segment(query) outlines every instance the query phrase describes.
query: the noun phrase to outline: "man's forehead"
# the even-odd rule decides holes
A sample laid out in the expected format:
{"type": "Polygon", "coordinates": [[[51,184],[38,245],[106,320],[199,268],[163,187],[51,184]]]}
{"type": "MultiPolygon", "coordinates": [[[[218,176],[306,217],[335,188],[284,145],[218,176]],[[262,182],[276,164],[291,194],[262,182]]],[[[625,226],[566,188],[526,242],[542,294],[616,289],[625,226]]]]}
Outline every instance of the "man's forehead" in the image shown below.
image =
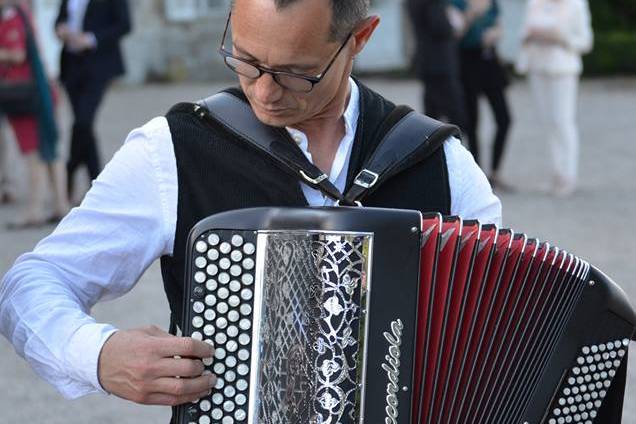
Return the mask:
{"type": "Polygon", "coordinates": [[[289,0],[285,1],[275,0],[235,0],[233,8],[233,23],[237,25],[244,24],[256,24],[261,31],[271,29],[278,32],[282,31],[292,34],[298,30],[314,37],[324,37],[323,41],[328,39],[330,33],[332,16],[331,0],[289,0]]]}

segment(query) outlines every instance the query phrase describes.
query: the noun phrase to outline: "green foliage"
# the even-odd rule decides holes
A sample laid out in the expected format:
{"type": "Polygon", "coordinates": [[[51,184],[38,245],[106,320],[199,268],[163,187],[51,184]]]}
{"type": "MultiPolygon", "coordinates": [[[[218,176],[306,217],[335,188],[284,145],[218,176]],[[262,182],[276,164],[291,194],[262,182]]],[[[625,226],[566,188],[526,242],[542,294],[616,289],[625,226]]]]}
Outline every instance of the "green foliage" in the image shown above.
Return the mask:
{"type": "Polygon", "coordinates": [[[589,75],[612,74],[636,74],[636,31],[612,31],[610,32],[595,32],[595,45],[592,53],[584,57],[584,65],[585,73],[589,75]]]}
{"type": "Polygon", "coordinates": [[[636,28],[636,1],[632,0],[589,0],[590,10],[591,10],[593,27],[598,31],[604,32],[605,31],[628,30],[636,28]]]}

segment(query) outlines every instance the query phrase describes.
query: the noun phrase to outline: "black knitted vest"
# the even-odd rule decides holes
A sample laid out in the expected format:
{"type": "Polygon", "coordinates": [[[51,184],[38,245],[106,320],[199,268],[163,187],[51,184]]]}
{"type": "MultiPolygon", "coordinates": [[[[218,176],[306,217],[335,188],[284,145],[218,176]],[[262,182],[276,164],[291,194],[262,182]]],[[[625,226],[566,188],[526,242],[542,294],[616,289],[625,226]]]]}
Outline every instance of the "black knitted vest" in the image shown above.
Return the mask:
{"type": "MultiPolygon", "coordinates": [[[[172,256],[165,256],[161,258],[162,275],[174,322],[180,324],[182,314],[183,286],[185,273],[187,237],[192,227],[200,220],[216,213],[243,208],[267,206],[307,206],[306,201],[298,181],[250,146],[194,113],[192,104],[178,104],[166,115],[175,150],[178,179],[178,203],[175,242],[172,256]]],[[[428,212],[450,213],[450,192],[444,150],[440,148],[423,162],[417,163],[386,181],[364,200],[364,205],[418,210],[428,212]]],[[[382,122],[396,106],[358,82],[360,90],[360,114],[348,172],[347,189],[386,132],[390,129],[392,123],[382,122]]]]}

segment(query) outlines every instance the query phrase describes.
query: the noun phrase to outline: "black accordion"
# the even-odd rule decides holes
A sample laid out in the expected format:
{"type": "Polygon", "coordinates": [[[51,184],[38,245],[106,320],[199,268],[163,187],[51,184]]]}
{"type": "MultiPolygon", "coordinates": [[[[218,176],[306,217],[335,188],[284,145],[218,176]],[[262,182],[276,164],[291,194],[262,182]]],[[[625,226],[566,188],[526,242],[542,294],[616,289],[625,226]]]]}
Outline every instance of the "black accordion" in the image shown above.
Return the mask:
{"type": "Polygon", "coordinates": [[[636,315],[623,291],[590,263],[554,246],[493,225],[413,211],[369,208],[257,208],[221,213],[199,222],[190,233],[182,325],[183,334],[215,345],[214,361],[206,362],[206,371],[219,377],[211,395],[177,408],[177,422],[187,424],[235,424],[517,423],[522,424],[607,423],[622,407],[628,346],[636,328],[636,315]]]}

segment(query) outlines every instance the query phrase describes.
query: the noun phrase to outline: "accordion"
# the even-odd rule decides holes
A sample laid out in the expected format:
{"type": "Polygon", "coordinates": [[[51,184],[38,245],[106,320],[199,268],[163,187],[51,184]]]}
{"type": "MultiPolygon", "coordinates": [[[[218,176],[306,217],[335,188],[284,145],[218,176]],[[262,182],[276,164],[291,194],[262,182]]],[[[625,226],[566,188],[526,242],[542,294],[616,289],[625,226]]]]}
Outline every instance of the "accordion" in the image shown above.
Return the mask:
{"type": "Polygon", "coordinates": [[[636,315],[623,291],[601,272],[582,259],[556,247],[494,225],[407,210],[344,208],[259,208],[227,212],[204,219],[190,231],[182,324],[183,334],[215,345],[215,359],[205,363],[206,371],[219,377],[211,395],[177,408],[177,423],[222,424],[499,423],[540,424],[610,422],[604,418],[611,402],[621,410],[628,347],[636,327],[636,315]]]}

